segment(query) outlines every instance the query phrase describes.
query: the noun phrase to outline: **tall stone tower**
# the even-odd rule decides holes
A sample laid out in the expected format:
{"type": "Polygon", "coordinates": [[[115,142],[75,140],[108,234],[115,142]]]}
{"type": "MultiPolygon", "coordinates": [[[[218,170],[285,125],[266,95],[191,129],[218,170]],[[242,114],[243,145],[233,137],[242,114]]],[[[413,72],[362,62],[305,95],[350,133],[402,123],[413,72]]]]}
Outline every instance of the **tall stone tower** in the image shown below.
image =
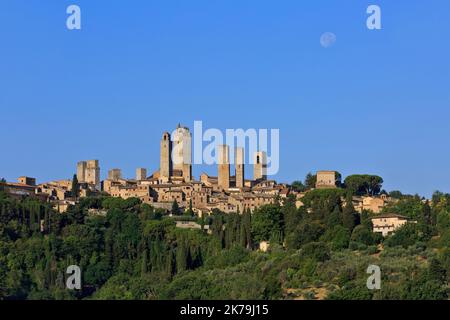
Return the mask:
{"type": "Polygon", "coordinates": [[[81,161],[77,163],[77,178],[80,183],[82,183],[86,182],[86,179],[85,174],[87,166],[87,162],[85,161],[81,161]]]}
{"type": "Polygon", "coordinates": [[[238,147],[235,151],[235,166],[236,186],[238,188],[243,188],[244,186],[244,181],[245,177],[244,172],[245,157],[244,148],[238,147]]]}
{"type": "Polygon", "coordinates": [[[165,132],[162,137],[160,147],[160,180],[165,183],[168,182],[172,174],[171,159],[171,140],[169,132],[165,132]]]}
{"type": "Polygon", "coordinates": [[[136,171],[136,180],[139,181],[145,180],[147,177],[147,169],[143,168],[137,168],[136,171]]]}
{"type": "Polygon", "coordinates": [[[266,180],[267,178],[267,156],[266,152],[263,152],[259,151],[261,152],[256,152],[254,156],[254,180],[266,180]]]}
{"type": "Polygon", "coordinates": [[[190,132],[187,127],[183,127],[179,124],[173,135],[172,153],[172,157],[173,169],[182,171],[183,179],[184,177],[185,182],[190,182],[192,179],[192,137],[190,132]]]}
{"type": "Polygon", "coordinates": [[[108,180],[117,181],[121,179],[122,179],[122,174],[121,169],[112,169],[108,171],[108,180]]]}
{"type": "Polygon", "coordinates": [[[229,150],[229,146],[227,145],[219,145],[218,148],[218,185],[221,189],[226,190],[228,190],[230,186],[230,171],[229,150]]]}
{"type": "Polygon", "coordinates": [[[86,162],[85,178],[85,182],[89,184],[94,185],[97,190],[100,190],[100,172],[99,161],[97,160],[90,160],[86,162]]]}

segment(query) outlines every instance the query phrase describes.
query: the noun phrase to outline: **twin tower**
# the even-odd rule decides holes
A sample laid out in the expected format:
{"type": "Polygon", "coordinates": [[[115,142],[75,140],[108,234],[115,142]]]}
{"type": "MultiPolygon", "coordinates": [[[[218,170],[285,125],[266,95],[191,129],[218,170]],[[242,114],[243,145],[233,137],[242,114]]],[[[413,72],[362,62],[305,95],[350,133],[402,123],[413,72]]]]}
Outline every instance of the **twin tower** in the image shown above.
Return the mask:
{"type": "MultiPolygon", "coordinates": [[[[230,188],[230,150],[228,145],[218,145],[218,185],[220,189],[226,190],[230,188]]],[[[245,188],[245,155],[244,148],[240,147],[236,147],[234,152],[235,156],[234,162],[235,168],[235,188],[245,188]]],[[[267,180],[267,156],[265,152],[256,152],[254,160],[254,181],[267,180]]]]}
{"type": "MultiPolygon", "coordinates": [[[[165,132],[161,140],[160,151],[160,161],[159,180],[163,183],[183,180],[185,182],[192,182],[192,137],[188,128],[178,125],[172,137],[168,132],[165,132]]],[[[218,176],[217,183],[220,189],[226,190],[230,188],[230,154],[229,145],[220,145],[217,150],[218,154],[218,176]]],[[[245,155],[244,148],[239,147],[235,149],[235,188],[245,188],[245,176],[244,172],[245,160],[245,155]]],[[[266,152],[256,152],[254,156],[254,180],[258,181],[267,179],[267,156],[266,152]]]]}

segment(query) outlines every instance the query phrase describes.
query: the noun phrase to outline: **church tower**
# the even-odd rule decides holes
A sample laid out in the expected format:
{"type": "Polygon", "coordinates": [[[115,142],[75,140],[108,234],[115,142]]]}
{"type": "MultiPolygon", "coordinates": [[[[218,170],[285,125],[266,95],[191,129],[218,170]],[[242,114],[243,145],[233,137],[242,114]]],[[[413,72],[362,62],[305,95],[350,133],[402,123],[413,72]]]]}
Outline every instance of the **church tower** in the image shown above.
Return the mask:
{"type": "Polygon", "coordinates": [[[165,132],[162,137],[161,141],[160,150],[160,171],[159,173],[160,179],[163,183],[167,183],[169,180],[171,176],[172,171],[171,164],[171,143],[170,134],[167,132],[165,132]]]}
{"type": "Polygon", "coordinates": [[[266,180],[267,178],[267,156],[266,152],[257,152],[255,153],[254,164],[254,180],[266,180]]]}

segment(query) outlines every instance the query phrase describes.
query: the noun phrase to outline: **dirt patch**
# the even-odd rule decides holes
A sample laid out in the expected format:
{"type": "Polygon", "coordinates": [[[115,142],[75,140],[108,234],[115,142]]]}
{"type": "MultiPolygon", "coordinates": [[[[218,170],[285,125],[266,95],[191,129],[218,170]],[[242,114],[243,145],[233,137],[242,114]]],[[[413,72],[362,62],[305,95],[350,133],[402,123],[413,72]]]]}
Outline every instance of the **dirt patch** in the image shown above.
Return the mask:
{"type": "Polygon", "coordinates": [[[289,288],[285,290],[285,293],[287,297],[289,297],[294,300],[323,300],[327,297],[328,293],[328,290],[324,287],[307,287],[309,288],[301,289],[289,288]]]}

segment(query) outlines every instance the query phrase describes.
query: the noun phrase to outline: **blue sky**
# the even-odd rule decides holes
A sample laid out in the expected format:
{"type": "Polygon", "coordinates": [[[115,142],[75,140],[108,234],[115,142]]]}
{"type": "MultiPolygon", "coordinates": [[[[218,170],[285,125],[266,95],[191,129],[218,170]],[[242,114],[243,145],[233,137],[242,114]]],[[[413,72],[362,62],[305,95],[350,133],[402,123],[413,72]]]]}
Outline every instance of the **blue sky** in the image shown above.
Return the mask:
{"type": "MultiPolygon", "coordinates": [[[[429,195],[436,189],[450,193],[450,60],[450,4],[447,0],[411,1],[316,0],[312,1],[284,0],[197,0],[193,1],[153,0],[117,1],[95,0],[3,0],[0,13],[0,175],[12,181],[21,175],[35,176],[39,181],[72,177],[77,160],[100,159],[103,177],[107,170],[116,167],[122,168],[125,176],[133,177],[135,167],[145,167],[152,171],[159,167],[159,141],[163,131],[173,129],[179,122],[192,128],[195,120],[202,120],[206,128],[280,128],[280,172],[275,178],[287,182],[303,178],[310,170],[335,169],[346,175],[353,173],[373,173],[383,176],[385,189],[429,195]],[[366,9],[369,4],[378,4],[382,10],[382,31],[371,31],[366,28],[366,9]],[[66,8],[71,4],[80,5],[82,12],[82,31],[69,31],[66,27],[66,8]],[[318,40],[324,32],[334,32],[338,40],[331,48],[323,48],[318,40]]],[[[216,167],[194,167],[196,177],[203,171],[215,174],[216,167]]]]}

